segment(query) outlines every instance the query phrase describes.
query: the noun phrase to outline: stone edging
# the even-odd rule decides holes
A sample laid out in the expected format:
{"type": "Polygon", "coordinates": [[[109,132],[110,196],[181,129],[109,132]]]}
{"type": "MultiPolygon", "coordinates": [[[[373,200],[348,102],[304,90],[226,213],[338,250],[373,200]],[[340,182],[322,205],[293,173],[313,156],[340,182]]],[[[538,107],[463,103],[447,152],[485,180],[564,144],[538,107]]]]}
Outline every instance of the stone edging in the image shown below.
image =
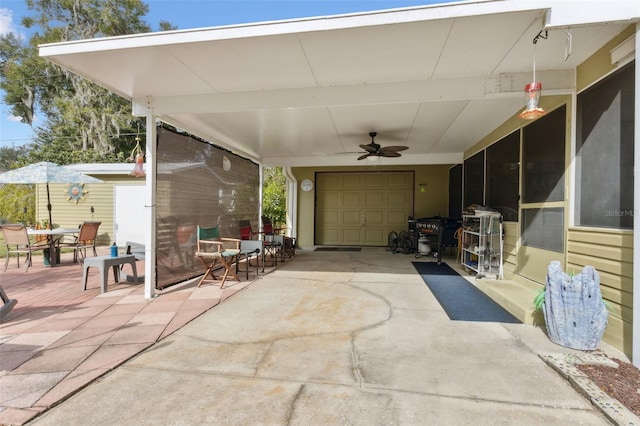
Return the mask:
{"type": "Polygon", "coordinates": [[[629,410],[617,400],[611,397],[603,391],[584,373],[577,368],[574,364],[588,364],[603,365],[617,368],[618,364],[603,354],[595,353],[588,353],[576,355],[571,354],[551,353],[542,353],[538,356],[571,383],[572,386],[577,390],[602,412],[604,416],[614,424],[620,426],[640,426],[640,418],[629,410]]]}

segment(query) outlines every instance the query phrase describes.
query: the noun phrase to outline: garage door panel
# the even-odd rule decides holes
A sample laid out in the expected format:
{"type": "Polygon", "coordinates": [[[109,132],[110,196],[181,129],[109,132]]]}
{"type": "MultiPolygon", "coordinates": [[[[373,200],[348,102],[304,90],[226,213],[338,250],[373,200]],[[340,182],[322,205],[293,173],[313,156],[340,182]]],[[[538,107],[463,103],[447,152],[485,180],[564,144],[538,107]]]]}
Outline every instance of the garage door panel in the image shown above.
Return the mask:
{"type": "Polygon", "coordinates": [[[343,175],[339,174],[320,174],[316,176],[316,188],[321,187],[325,190],[329,190],[334,189],[342,190],[344,185],[343,184],[343,175]]]}
{"type": "Polygon", "coordinates": [[[406,191],[390,191],[388,199],[388,203],[390,207],[399,206],[404,206],[408,204],[411,194],[406,191]]]}
{"type": "Polygon", "coordinates": [[[343,175],[343,188],[361,188],[362,186],[362,175],[358,173],[349,173],[351,174],[347,174],[343,175]]]}
{"type": "Polygon", "coordinates": [[[346,244],[352,244],[357,245],[361,244],[361,232],[362,232],[360,228],[343,228],[343,242],[346,244]]]}
{"type": "Polygon", "coordinates": [[[318,240],[323,241],[323,244],[338,244],[341,240],[341,230],[336,228],[326,228],[321,230],[317,236],[318,240]]]}
{"type": "Polygon", "coordinates": [[[382,173],[378,173],[380,174],[372,174],[366,175],[366,186],[368,189],[375,188],[383,188],[387,186],[386,182],[387,184],[386,174],[382,173]]]}
{"type": "Polygon", "coordinates": [[[365,243],[368,245],[378,245],[380,241],[384,239],[386,240],[386,235],[388,234],[384,234],[382,229],[376,229],[366,228],[365,231],[365,243]]]}
{"type": "Polygon", "coordinates": [[[327,211],[319,213],[317,219],[323,223],[327,226],[336,226],[340,224],[339,217],[339,211],[327,211]]]}
{"type": "Polygon", "coordinates": [[[365,206],[368,208],[377,208],[381,207],[385,205],[384,201],[386,193],[381,191],[367,191],[365,194],[365,206]]]}
{"type": "Polygon", "coordinates": [[[405,173],[389,173],[387,179],[388,177],[388,187],[392,188],[396,187],[397,188],[404,188],[409,187],[410,189],[413,185],[413,176],[405,173]]]}
{"type": "Polygon", "coordinates": [[[385,213],[381,210],[376,210],[374,211],[366,211],[365,215],[366,221],[366,226],[380,226],[386,224],[384,223],[384,219],[385,213]]]}
{"type": "Polygon", "coordinates": [[[361,208],[363,201],[363,196],[360,192],[354,191],[347,191],[342,194],[342,204],[344,208],[361,208]]]}
{"type": "Polygon", "coordinates": [[[324,202],[324,208],[338,208],[342,207],[343,194],[342,191],[327,191],[323,194],[324,202]]]}
{"type": "Polygon", "coordinates": [[[360,212],[359,210],[355,211],[346,211],[342,212],[342,224],[348,226],[360,226],[361,219],[360,212]]]}

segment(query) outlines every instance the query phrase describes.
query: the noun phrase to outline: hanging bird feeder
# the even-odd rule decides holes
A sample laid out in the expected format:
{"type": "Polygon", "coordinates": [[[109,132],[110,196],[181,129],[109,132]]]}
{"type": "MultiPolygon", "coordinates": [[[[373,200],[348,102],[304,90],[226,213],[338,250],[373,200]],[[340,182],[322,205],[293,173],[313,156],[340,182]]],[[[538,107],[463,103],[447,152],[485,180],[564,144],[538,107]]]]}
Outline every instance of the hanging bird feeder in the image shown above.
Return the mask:
{"type": "Polygon", "coordinates": [[[541,83],[536,81],[536,67],[535,48],[539,38],[547,39],[547,31],[545,30],[539,32],[537,36],[533,39],[534,48],[533,71],[533,81],[525,86],[525,110],[519,114],[520,118],[527,120],[537,119],[545,114],[544,110],[538,106],[540,99],[542,87],[541,83]]]}

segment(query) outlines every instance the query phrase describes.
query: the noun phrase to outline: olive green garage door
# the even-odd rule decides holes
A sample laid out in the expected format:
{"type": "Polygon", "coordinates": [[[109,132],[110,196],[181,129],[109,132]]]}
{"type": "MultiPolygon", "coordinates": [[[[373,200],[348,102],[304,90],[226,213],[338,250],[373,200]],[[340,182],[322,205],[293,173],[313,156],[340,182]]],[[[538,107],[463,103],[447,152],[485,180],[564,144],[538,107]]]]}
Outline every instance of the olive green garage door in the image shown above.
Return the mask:
{"type": "Polygon", "coordinates": [[[324,245],[386,246],[389,232],[406,229],[408,216],[413,215],[413,193],[414,172],[317,172],[316,179],[315,244],[324,245]]]}

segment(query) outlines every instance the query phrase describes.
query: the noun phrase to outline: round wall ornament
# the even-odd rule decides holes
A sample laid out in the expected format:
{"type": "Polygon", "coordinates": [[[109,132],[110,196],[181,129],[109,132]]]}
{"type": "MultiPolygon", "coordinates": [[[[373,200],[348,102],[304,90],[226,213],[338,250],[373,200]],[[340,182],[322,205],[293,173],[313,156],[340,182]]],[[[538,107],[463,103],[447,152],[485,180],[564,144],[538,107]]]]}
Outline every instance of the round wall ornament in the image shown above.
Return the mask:
{"type": "Polygon", "coordinates": [[[67,195],[67,200],[74,202],[77,204],[80,200],[84,200],[86,196],[89,192],[88,190],[84,189],[84,183],[74,183],[72,184],[68,184],[65,194],[67,195]]]}
{"type": "Polygon", "coordinates": [[[312,190],[313,188],[313,182],[309,179],[304,179],[301,183],[301,187],[303,191],[307,192],[312,190]]]}

